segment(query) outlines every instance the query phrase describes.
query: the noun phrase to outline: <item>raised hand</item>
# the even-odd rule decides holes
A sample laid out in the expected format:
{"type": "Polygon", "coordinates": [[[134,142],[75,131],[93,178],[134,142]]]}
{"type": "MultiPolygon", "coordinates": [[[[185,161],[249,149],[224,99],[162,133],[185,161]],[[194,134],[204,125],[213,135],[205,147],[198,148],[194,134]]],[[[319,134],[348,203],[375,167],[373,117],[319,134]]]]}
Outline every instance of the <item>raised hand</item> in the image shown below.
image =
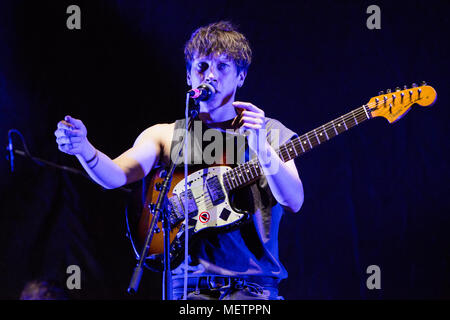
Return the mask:
{"type": "Polygon", "coordinates": [[[265,115],[264,111],[250,103],[246,102],[234,101],[233,106],[235,107],[238,114],[236,118],[233,121],[232,126],[239,128],[241,134],[247,135],[248,142],[250,149],[258,155],[266,150],[266,144],[265,115]]]}
{"type": "Polygon", "coordinates": [[[87,150],[88,145],[87,134],[87,130],[85,126],[81,120],[73,118],[70,116],[65,116],[64,120],[60,121],[57,125],[57,129],[54,133],[56,137],[56,141],[58,145],[58,149],[63,152],[72,155],[83,155],[87,150]]]}

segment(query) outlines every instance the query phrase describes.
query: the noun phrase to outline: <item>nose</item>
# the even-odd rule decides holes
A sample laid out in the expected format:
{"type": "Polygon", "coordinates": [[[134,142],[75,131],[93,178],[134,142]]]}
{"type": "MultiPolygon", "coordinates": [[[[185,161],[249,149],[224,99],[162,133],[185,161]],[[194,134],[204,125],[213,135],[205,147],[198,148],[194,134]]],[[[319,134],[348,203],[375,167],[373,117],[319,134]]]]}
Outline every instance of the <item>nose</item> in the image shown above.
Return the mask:
{"type": "Polygon", "coordinates": [[[205,81],[206,83],[210,83],[214,81],[217,81],[216,72],[212,65],[207,71],[205,81]]]}

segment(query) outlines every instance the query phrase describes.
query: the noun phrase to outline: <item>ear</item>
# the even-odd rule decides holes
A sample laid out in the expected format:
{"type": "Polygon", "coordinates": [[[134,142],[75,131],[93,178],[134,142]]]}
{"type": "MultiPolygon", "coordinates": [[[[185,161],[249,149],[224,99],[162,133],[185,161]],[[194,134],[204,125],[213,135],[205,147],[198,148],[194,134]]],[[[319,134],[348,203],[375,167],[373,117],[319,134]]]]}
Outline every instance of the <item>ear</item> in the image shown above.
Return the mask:
{"type": "Polygon", "coordinates": [[[191,78],[190,73],[187,69],[186,73],[186,77],[187,83],[188,86],[192,86],[191,78]]]}
{"type": "Polygon", "coordinates": [[[239,88],[243,86],[247,73],[245,70],[242,70],[238,75],[238,86],[239,88]]]}

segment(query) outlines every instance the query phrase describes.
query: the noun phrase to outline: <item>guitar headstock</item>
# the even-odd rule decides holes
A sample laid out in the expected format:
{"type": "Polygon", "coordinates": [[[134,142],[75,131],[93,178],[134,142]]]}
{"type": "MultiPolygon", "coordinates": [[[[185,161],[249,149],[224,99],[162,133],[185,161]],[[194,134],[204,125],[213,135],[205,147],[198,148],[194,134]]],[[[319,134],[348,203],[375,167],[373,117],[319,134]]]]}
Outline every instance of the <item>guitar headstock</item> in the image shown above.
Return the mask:
{"type": "Polygon", "coordinates": [[[435,102],[437,94],[434,88],[423,83],[422,87],[414,84],[409,89],[405,86],[402,91],[399,87],[394,91],[389,90],[384,94],[382,91],[378,96],[372,97],[367,105],[372,117],[385,117],[391,124],[404,116],[410,109],[413,104],[418,104],[422,106],[430,106],[435,102]]]}

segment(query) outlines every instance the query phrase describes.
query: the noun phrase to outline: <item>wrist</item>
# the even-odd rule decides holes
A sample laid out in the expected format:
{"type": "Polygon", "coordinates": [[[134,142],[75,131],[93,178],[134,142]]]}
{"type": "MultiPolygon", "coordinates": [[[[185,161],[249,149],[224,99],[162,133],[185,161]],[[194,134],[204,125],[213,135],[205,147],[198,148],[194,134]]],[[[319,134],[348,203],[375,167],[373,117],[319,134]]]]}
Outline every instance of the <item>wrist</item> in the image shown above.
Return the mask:
{"type": "Polygon", "coordinates": [[[87,141],[85,148],[83,148],[83,150],[78,156],[86,162],[90,161],[96,157],[97,155],[97,151],[94,146],[93,146],[87,141]]]}

